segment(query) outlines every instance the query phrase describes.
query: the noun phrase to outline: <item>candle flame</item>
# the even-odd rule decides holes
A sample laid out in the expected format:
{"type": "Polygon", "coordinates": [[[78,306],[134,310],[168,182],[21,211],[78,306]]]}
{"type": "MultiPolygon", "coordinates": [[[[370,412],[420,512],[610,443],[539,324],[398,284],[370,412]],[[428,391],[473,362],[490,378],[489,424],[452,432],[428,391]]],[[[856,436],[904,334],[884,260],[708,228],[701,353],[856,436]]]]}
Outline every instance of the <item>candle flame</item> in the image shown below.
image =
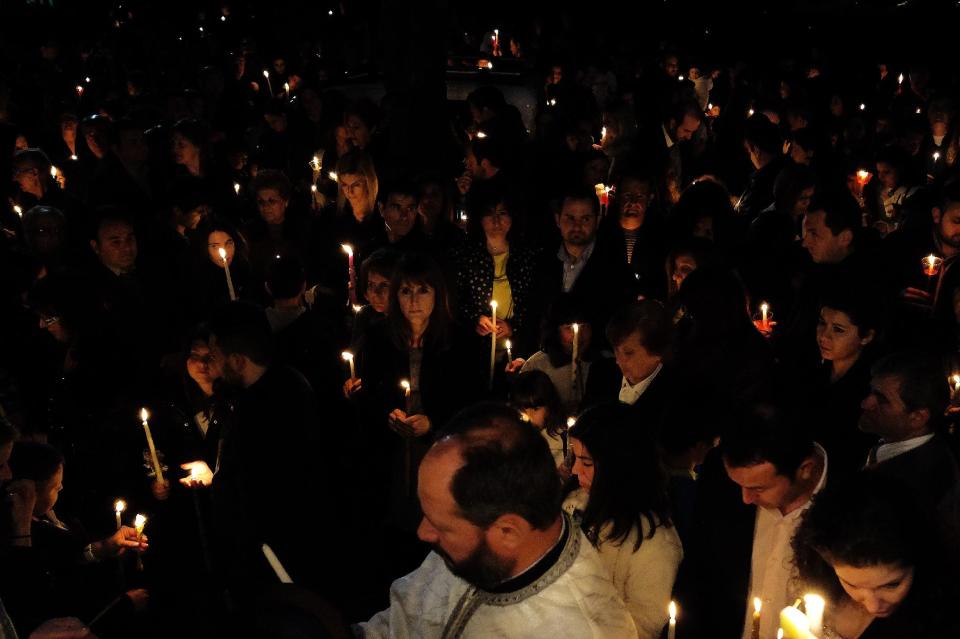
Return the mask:
{"type": "Polygon", "coordinates": [[[678,77],[678,81],[682,81],[681,82],[685,79],[683,75],[679,75],[678,77]]]}
{"type": "Polygon", "coordinates": [[[748,117],[752,117],[753,116],[755,112],[754,109],[750,108],[748,111],[748,117]]]}
{"type": "Polygon", "coordinates": [[[576,422],[576,418],[572,416],[568,418],[566,422],[567,426],[568,429],[572,428],[575,424],[576,422]]]}
{"type": "Polygon", "coordinates": [[[761,612],[762,606],[762,600],[758,597],[754,597],[753,600],[754,614],[758,616],[761,612]]]}
{"type": "Polygon", "coordinates": [[[318,156],[314,155],[311,161],[310,162],[310,166],[315,170],[319,170],[320,168],[320,161],[318,156]]]}
{"type": "Polygon", "coordinates": [[[345,361],[349,361],[353,360],[354,356],[350,351],[343,351],[341,354],[342,359],[345,361]]]}
{"type": "Polygon", "coordinates": [[[241,185],[240,184],[235,182],[233,185],[233,187],[235,191],[236,194],[239,195],[241,189],[241,185]]]}
{"type": "Polygon", "coordinates": [[[347,254],[348,256],[352,257],[354,253],[353,251],[353,247],[351,245],[347,244],[342,244],[341,247],[343,252],[347,254]]]}
{"type": "Polygon", "coordinates": [[[119,514],[125,511],[127,506],[125,500],[116,500],[114,507],[115,513],[119,514]]]}
{"type": "Polygon", "coordinates": [[[574,333],[574,334],[578,334],[580,328],[578,323],[573,323],[571,326],[574,333]]]}
{"type": "Polygon", "coordinates": [[[861,103],[859,107],[860,110],[863,111],[866,109],[866,105],[865,103],[861,103]]]}
{"type": "Polygon", "coordinates": [[[935,161],[939,160],[940,154],[939,152],[934,152],[933,155],[934,162],[935,161]]]}
{"type": "Polygon", "coordinates": [[[870,173],[868,171],[864,170],[858,170],[857,172],[857,176],[861,181],[865,181],[870,177],[870,173]]]}
{"type": "Polygon", "coordinates": [[[783,639],[784,636],[784,632],[782,628],[778,628],[777,633],[777,639],[783,639]]]}
{"type": "Polygon", "coordinates": [[[226,261],[227,254],[224,248],[221,246],[218,250],[219,255],[223,261],[226,261]]]}
{"type": "Polygon", "coordinates": [[[713,107],[713,105],[712,103],[708,103],[707,108],[708,111],[712,111],[713,107]]]}
{"type": "Polygon", "coordinates": [[[601,139],[602,139],[606,136],[607,132],[607,128],[606,127],[602,127],[601,130],[601,139]]]}
{"type": "Polygon", "coordinates": [[[922,108],[920,107],[919,106],[916,110],[916,114],[918,115],[922,113],[922,108]]]}
{"type": "Polygon", "coordinates": [[[14,205],[13,207],[13,211],[21,218],[23,217],[23,213],[22,208],[18,205],[14,205]]]}
{"type": "Polygon", "coordinates": [[[409,381],[405,379],[400,381],[400,386],[407,392],[411,391],[411,386],[409,381]]]}
{"type": "Polygon", "coordinates": [[[488,137],[486,133],[482,131],[477,131],[475,136],[479,139],[485,139],[488,137]]]}
{"type": "Polygon", "coordinates": [[[290,87],[289,83],[285,82],[284,85],[284,89],[285,93],[289,93],[290,89],[290,87]]]}
{"type": "Polygon", "coordinates": [[[671,622],[675,622],[677,615],[677,606],[674,601],[670,601],[668,607],[668,611],[669,617],[671,622]]]}
{"type": "Polygon", "coordinates": [[[76,155],[71,155],[69,159],[73,161],[77,161],[78,160],[78,156],[76,155]]]}
{"type": "Polygon", "coordinates": [[[490,305],[494,312],[497,310],[498,304],[496,300],[492,300],[490,303],[490,305]]]}
{"type": "Polygon", "coordinates": [[[765,315],[769,312],[769,304],[765,302],[762,302],[760,306],[761,313],[765,315]]]}
{"type": "Polygon", "coordinates": [[[362,306],[358,305],[352,305],[352,309],[354,313],[358,313],[362,310],[362,306]]]}
{"type": "Polygon", "coordinates": [[[59,172],[56,166],[51,166],[50,170],[50,174],[52,178],[56,179],[58,175],[59,172]]]}
{"type": "Polygon", "coordinates": [[[313,193],[317,193],[318,190],[316,185],[312,183],[311,188],[311,192],[313,193]]]}
{"type": "Polygon", "coordinates": [[[552,106],[556,106],[557,102],[558,101],[554,98],[551,98],[549,102],[549,105],[552,106]]]}
{"type": "Polygon", "coordinates": [[[486,66],[488,70],[492,70],[493,68],[493,63],[489,61],[488,61],[486,66]]]}
{"type": "Polygon", "coordinates": [[[509,350],[513,347],[512,346],[511,342],[508,338],[505,342],[505,346],[507,350],[509,350]]]}
{"type": "Polygon", "coordinates": [[[951,379],[955,387],[960,388],[960,374],[954,374],[951,379]]]}
{"type": "Polygon", "coordinates": [[[338,177],[336,172],[332,171],[328,172],[328,177],[334,182],[338,182],[338,177]]]}
{"type": "Polygon", "coordinates": [[[898,77],[898,84],[902,84],[904,80],[904,76],[901,72],[898,77]]]}
{"type": "Polygon", "coordinates": [[[135,527],[138,537],[141,535],[146,523],[147,519],[143,514],[137,514],[135,518],[135,527]]]}
{"type": "Polygon", "coordinates": [[[89,84],[91,82],[91,78],[88,76],[85,77],[85,82],[89,84]]]}
{"type": "Polygon", "coordinates": [[[266,69],[264,70],[263,71],[263,77],[265,78],[269,78],[269,73],[266,69]]]}
{"type": "Polygon", "coordinates": [[[140,417],[142,422],[147,422],[149,417],[149,414],[146,408],[142,408],[140,412],[140,417]]]}

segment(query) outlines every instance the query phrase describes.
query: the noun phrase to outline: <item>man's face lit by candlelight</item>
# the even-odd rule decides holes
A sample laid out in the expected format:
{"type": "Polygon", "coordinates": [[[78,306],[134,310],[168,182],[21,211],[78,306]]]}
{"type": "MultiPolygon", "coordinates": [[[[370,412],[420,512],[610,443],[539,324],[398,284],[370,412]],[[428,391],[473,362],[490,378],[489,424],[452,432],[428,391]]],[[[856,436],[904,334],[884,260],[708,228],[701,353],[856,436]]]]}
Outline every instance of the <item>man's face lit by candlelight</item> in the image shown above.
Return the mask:
{"type": "Polygon", "coordinates": [[[129,223],[118,221],[111,221],[101,225],[97,233],[97,239],[91,241],[91,246],[103,265],[114,271],[125,273],[133,270],[137,256],[137,243],[133,228],[129,223]]]}
{"type": "Polygon", "coordinates": [[[488,531],[475,525],[463,517],[450,489],[451,479],[459,467],[463,465],[463,458],[454,445],[443,445],[430,451],[419,468],[418,493],[423,514],[417,533],[421,540],[432,545],[435,552],[442,557],[450,571],[470,583],[482,588],[492,588],[510,576],[517,562],[498,555],[490,545],[487,538],[488,531]]]}
{"type": "Polygon", "coordinates": [[[955,249],[960,249],[960,203],[951,203],[943,212],[940,208],[934,207],[933,212],[933,218],[935,225],[935,229],[938,239],[943,243],[955,249]]]}
{"type": "Polygon", "coordinates": [[[591,243],[595,238],[598,226],[598,216],[591,202],[579,199],[567,198],[563,203],[561,211],[557,216],[557,223],[563,240],[565,244],[576,246],[585,246],[591,243]]]}

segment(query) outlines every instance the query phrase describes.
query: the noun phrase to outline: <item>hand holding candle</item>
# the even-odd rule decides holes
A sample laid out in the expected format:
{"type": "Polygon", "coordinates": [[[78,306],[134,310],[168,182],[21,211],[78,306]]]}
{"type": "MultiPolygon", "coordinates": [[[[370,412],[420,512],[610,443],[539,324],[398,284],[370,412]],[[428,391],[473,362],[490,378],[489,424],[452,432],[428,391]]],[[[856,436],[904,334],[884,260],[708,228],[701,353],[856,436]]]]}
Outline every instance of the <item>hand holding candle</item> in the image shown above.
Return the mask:
{"type": "Polygon", "coordinates": [[[753,597],[753,611],[752,622],[751,639],[760,639],[760,626],[762,606],[762,600],[758,597],[753,597]]]}
{"type": "Polygon", "coordinates": [[[188,487],[207,486],[211,486],[213,479],[213,473],[207,463],[201,459],[196,461],[188,462],[181,465],[181,469],[189,471],[189,475],[180,479],[180,483],[188,487]]]}
{"type": "Polygon", "coordinates": [[[815,635],[820,635],[822,631],[825,606],[825,600],[821,595],[807,593],[804,597],[804,606],[809,624],[811,633],[815,635]]]}
{"type": "Polygon", "coordinates": [[[816,637],[810,630],[810,625],[807,616],[797,608],[792,605],[783,609],[780,614],[780,624],[783,631],[783,637],[786,639],[816,639],[816,637]]]}
{"type": "Polygon", "coordinates": [[[942,258],[936,256],[931,254],[922,259],[923,273],[931,278],[939,274],[943,262],[942,258]]]}
{"type": "Polygon", "coordinates": [[[352,380],[356,379],[356,374],[354,360],[354,356],[352,352],[348,351],[343,351],[341,354],[343,360],[349,363],[350,375],[350,379],[352,380]]]}

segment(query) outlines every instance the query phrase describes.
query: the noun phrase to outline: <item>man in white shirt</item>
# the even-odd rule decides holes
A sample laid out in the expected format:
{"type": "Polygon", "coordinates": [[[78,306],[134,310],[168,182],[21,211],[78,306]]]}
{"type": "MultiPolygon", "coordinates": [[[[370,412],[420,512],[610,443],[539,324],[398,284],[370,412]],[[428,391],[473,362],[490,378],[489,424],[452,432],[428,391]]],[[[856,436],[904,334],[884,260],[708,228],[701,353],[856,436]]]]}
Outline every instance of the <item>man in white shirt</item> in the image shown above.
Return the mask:
{"type": "MultiPolygon", "coordinates": [[[[780,610],[793,602],[797,594],[792,589],[795,573],[791,540],[812,497],[825,486],[827,475],[827,458],[825,450],[810,439],[804,430],[783,420],[772,419],[761,415],[759,419],[751,420],[723,436],[721,447],[724,466],[730,479],[740,486],[743,503],[756,506],[756,510],[748,587],[744,603],[756,597],[761,599],[760,637],[774,637],[777,633],[780,610]]],[[[742,634],[745,639],[751,639],[753,606],[746,606],[742,634]]]]}
{"type": "Polygon", "coordinates": [[[359,637],[374,638],[418,639],[571,637],[603,639],[635,639],[636,627],[592,547],[579,528],[560,509],[559,481],[546,442],[535,430],[520,422],[518,413],[502,405],[482,404],[461,412],[448,430],[449,434],[434,444],[419,467],[418,492],[424,516],[417,535],[435,548],[417,570],[391,585],[390,607],[357,627],[359,637]]]}

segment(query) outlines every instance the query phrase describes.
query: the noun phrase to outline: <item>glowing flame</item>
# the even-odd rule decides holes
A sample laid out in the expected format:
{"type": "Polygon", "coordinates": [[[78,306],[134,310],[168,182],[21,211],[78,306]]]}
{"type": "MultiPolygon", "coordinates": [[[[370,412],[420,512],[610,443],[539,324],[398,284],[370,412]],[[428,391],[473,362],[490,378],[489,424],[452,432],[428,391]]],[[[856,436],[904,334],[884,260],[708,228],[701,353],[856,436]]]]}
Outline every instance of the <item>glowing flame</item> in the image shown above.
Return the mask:
{"type": "Polygon", "coordinates": [[[668,608],[668,612],[669,616],[671,622],[675,622],[677,615],[677,606],[674,601],[670,601],[668,608]]]}
{"type": "Polygon", "coordinates": [[[240,184],[235,182],[233,185],[234,190],[237,195],[239,195],[241,189],[241,185],[240,184]]]}
{"type": "Polygon", "coordinates": [[[353,360],[354,356],[350,351],[343,351],[341,354],[342,359],[345,361],[349,361],[353,360]]]}
{"type": "Polygon", "coordinates": [[[123,500],[117,500],[114,505],[114,509],[117,514],[120,514],[126,510],[127,506],[126,502],[123,500]]]}
{"type": "Polygon", "coordinates": [[[142,533],[146,523],[147,519],[143,514],[137,514],[134,522],[137,535],[139,537],[142,533]]]}
{"type": "Polygon", "coordinates": [[[348,256],[352,257],[354,254],[352,246],[348,244],[342,244],[341,247],[343,252],[347,254],[348,256]]]}
{"type": "Polygon", "coordinates": [[[218,250],[219,255],[221,259],[225,262],[226,262],[227,255],[226,250],[222,247],[221,246],[218,250]]]}
{"type": "Polygon", "coordinates": [[[479,139],[484,139],[488,137],[486,133],[482,131],[477,131],[476,136],[479,139]]]}
{"type": "Polygon", "coordinates": [[[762,600],[758,597],[754,597],[753,600],[754,614],[758,616],[761,612],[762,606],[762,600]]]}
{"type": "Polygon", "coordinates": [[[263,70],[262,75],[263,73],[263,77],[268,79],[269,77],[269,73],[267,70],[263,70]]]}
{"type": "Polygon", "coordinates": [[[147,422],[149,417],[149,414],[146,408],[142,408],[140,412],[140,418],[142,422],[147,422]]]}
{"type": "Polygon", "coordinates": [[[331,170],[328,174],[329,179],[333,181],[334,182],[338,182],[338,176],[336,172],[332,171],[331,170]]]}
{"type": "Polygon", "coordinates": [[[571,416],[570,418],[569,416],[566,422],[567,426],[567,430],[568,429],[572,428],[575,424],[576,422],[576,418],[571,416]]]}

